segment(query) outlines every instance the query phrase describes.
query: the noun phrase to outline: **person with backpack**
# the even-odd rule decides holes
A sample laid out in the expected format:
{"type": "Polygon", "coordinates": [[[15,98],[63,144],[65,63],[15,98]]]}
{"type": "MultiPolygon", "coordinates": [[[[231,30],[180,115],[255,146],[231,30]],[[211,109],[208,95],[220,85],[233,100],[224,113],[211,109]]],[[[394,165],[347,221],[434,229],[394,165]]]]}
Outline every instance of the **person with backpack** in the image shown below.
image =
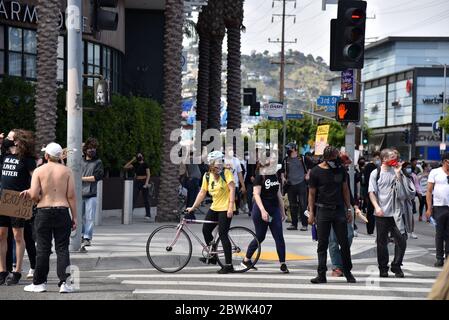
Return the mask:
{"type": "MultiPolygon", "coordinates": [[[[280,189],[280,184],[276,174],[277,162],[275,157],[271,157],[262,164],[257,165],[260,173],[256,178],[254,184],[254,199],[256,204],[253,206],[252,217],[255,226],[256,236],[260,244],[264,241],[269,227],[276,244],[276,248],[280,264],[280,270],[284,273],[289,273],[286,263],[286,256],[285,241],[283,236],[282,223],[286,217],[284,207],[283,198],[280,189]]],[[[252,265],[251,258],[258,246],[257,242],[253,240],[248,247],[246,255],[241,266],[248,267],[252,265]]]]}
{"type": "Polygon", "coordinates": [[[290,206],[292,223],[286,230],[297,230],[298,226],[298,214],[300,215],[302,226],[301,231],[307,231],[307,217],[303,214],[307,207],[307,182],[310,171],[303,156],[298,153],[297,146],[295,143],[290,143],[286,146],[287,150],[287,156],[283,161],[281,171],[281,176],[284,193],[287,193],[290,206]]]}
{"type": "MultiPolygon", "coordinates": [[[[227,235],[231,224],[232,218],[236,209],[235,202],[235,186],[233,173],[228,169],[224,167],[224,156],[222,152],[218,151],[213,151],[207,156],[207,161],[209,165],[209,171],[203,177],[201,189],[192,207],[186,209],[187,212],[192,213],[195,209],[199,207],[205,198],[208,192],[212,198],[212,204],[204,220],[213,221],[218,221],[218,229],[225,256],[225,265],[217,273],[225,274],[234,272],[232,261],[232,251],[231,244],[227,235]]],[[[203,224],[203,235],[206,243],[208,246],[213,239],[212,233],[216,226],[215,224],[203,224]]],[[[216,264],[218,259],[214,257],[210,259],[202,258],[198,259],[203,263],[216,264]]]]}
{"type": "Polygon", "coordinates": [[[416,191],[413,182],[407,178],[402,170],[402,165],[399,161],[399,152],[388,148],[381,151],[382,166],[371,173],[369,183],[369,196],[375,210],[375,215],[377,234],[377,255],[380,277],[388,277],[388,270],[389,254],[388,250],[389,232],[391,232],[395,242],[395,250],[394,259],[391,264],[391,271],[399,278],[403,278],[404,274],[401,268],[407,245],[407,233],[411,228],[411,211],[407,209],[408,201],[414,198],[416,191]]]}
{"type": "Polygon", "coordinates": [[[368,223],[366,224],[367,230],[367,235],[374,235],[375,225],[374,207],[369,197],[369,191],[368,193],[369,185],[369,181],[371,173],[381,166],[382,162],[380,158],[380,152],[377,151],[372,154],[372,161],[366,164],[363,168],[361,172],[361,192],[360,194],[363,200],[362,211],[366,212],[368,223]]]}

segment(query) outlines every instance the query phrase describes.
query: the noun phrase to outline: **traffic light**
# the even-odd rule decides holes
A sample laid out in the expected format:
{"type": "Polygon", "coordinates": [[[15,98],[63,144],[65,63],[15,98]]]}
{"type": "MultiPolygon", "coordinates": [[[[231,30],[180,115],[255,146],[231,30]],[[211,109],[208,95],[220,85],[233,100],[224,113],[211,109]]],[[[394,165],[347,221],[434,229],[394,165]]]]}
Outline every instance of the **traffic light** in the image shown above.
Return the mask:
{"type": "Polygon", "coordinates": [[[362,69],[364,64],[364,50],[365,36],[366,14],[367,1],[347,0],[340,0],[338,3],[338,18],[331,20],[331,32],[330,71],[343,71],[347,69],[362,69]]]}
{"type": "Polygon", "coordinates": [[[368,143],[368,136],[366,132],[363,132],[362,144],[365,145],[369,144],[368,143]]]}
{"type": "Polygon", "coordinates": [[[256,88],[244,88],[243,91],[243,105],[246,106],[251,106],[255,104],[256,104],[256,88]]]}
{"type": "Polygon", "coordinates": [[[411,143],[410,142],[410,134],[409,129],[407,129],[401,134],[403,134],[402,139],[403,142],[407,144],[411,143]]]}
{"type": "Polygon", "coordinates": [[[256,102],[256,103],[250,106],[250,116],[260,116],[260,102],[256,102]]]}
{"type": "Polygon", "coordinates": [[[91,29],[94,34],[100,31],[105,30],[116,31],[118,24],[118,13],[104,8],[108,8],[113,9],[117,8],[118,0],[91,0],[91,29]]]}
{"type": "Polygon", "coordinates": [[[360,103],[356,101],[350,101],[340,100],[337,104],[336,113],[336,117],[337,121],[342,122],[359,122],[360,120],[360,103]]]}

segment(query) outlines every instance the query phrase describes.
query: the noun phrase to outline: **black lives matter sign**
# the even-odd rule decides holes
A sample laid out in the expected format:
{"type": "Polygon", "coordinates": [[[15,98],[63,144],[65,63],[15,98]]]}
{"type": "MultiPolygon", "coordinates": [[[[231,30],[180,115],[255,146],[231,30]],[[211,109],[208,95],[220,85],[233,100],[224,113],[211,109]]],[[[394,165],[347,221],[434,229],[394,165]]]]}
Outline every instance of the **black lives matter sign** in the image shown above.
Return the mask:
{"type": "Polygon", "coordinates": [[[13,217],[20,218],[28,220],[32,218],[32,211],[33,201],[24,197],[20,197],[20,192],[9,190],[3,189],[1,194],[0,205],[0,214],[3,215],[13,217]]]}

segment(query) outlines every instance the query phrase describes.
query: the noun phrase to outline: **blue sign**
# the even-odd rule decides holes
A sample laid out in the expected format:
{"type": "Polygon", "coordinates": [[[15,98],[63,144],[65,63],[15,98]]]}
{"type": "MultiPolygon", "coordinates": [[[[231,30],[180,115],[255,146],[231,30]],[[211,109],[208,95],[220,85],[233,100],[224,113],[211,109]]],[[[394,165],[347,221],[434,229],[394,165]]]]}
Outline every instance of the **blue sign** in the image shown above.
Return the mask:
{"type": "MultiPolygon", "coordinates": [[[[299,120],[304,118],[303,114],[287,114],[286,116],[288,120],[299,120]]],[[[268,117],[268,120],[281,121],[283,120],[283,117],[268,117]]]]}
{"type": "Polygon", "coordinates": [[[353,93],[354,83],[354,73],[352,69],[347,69],[349,70],[343,71],[341,73],[341,94],[351,94],[353,93]]]}
{"type": "MultiPolygon", "coordinates": [[[[335,107],[340,98],[339,96],[320,96],[317,100],[317,104],[318,106],[333,107],[334,113],[335,111],[335,107]]],[[[331,112],[333,111],[329,111],[327,112],[331,112]]]]}

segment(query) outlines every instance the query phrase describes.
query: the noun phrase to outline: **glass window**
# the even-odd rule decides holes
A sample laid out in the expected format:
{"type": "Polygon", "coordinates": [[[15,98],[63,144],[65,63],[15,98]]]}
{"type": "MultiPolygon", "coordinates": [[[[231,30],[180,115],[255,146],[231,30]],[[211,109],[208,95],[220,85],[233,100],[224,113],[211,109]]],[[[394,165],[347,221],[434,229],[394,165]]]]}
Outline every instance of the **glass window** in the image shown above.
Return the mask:
{"type": "MultiPolygon", "coordinates": [[[[88,43],[87,58],[88,63],[87,68],[87,69],[88,74],[101,74],[101,68],[100,61],[101,61],[100,50],[101,46],[93,43],[88,43]]],[[[93,86],[94,84],[95,79],[93,78],[88,78],[87,81],[87,85],[89,86],[93,86]]]]}
{"type": "Polygon", "coordinates": [[[38,53],[37,52],[36,32],[31,30],[22,30],[25,32],[23,33],[24,39],[24,52],[34,54],[38,53]]]}
{"type": "Polygon", "coordinates": [[[0,74],[4,74],[4,61],[5,55],[4,51],[0,51],[0,74]]]}
{"type": "Polygon", "coordinates": [[[22,76],[22,54],[20,53],[16,53],[10,52],[9,55],[9,74],[15,76],[22,76]]]}
{"type": "Polygon", "coordinates": [[[407,80],[406,80],[396,82],[388,84],[388,121],[387,125],[390,126],[400,125],[412,123],[412,91],[407,89],[407,80]]]}
{"type": "Polygon", "coordinates": [[[364,91],[365,96],[364,100],[365,116],[368,120],[368,128],[377,128],[385,126],[385,104],[386,90],[386,86],[380,86],[374,88],[368,89],[364,91]]]}
{"type": "Polygon", "coordinates": [[[22,29],[16,28],[9,28],[9,50],[14,51],[22,51],[22,29]]]}
{"type": "Polygon", "coordinates": [[[1,50],[5,49],[4,36],[4,27],[2,26],[0,26],[0,48],[1,50]]]}
{"type": "Polygon", "coordinates": [[[25,55],[24,57],[25,67],[25,77],[28,78],[36,78],[36,56],[34,55],[25,55]]]}

